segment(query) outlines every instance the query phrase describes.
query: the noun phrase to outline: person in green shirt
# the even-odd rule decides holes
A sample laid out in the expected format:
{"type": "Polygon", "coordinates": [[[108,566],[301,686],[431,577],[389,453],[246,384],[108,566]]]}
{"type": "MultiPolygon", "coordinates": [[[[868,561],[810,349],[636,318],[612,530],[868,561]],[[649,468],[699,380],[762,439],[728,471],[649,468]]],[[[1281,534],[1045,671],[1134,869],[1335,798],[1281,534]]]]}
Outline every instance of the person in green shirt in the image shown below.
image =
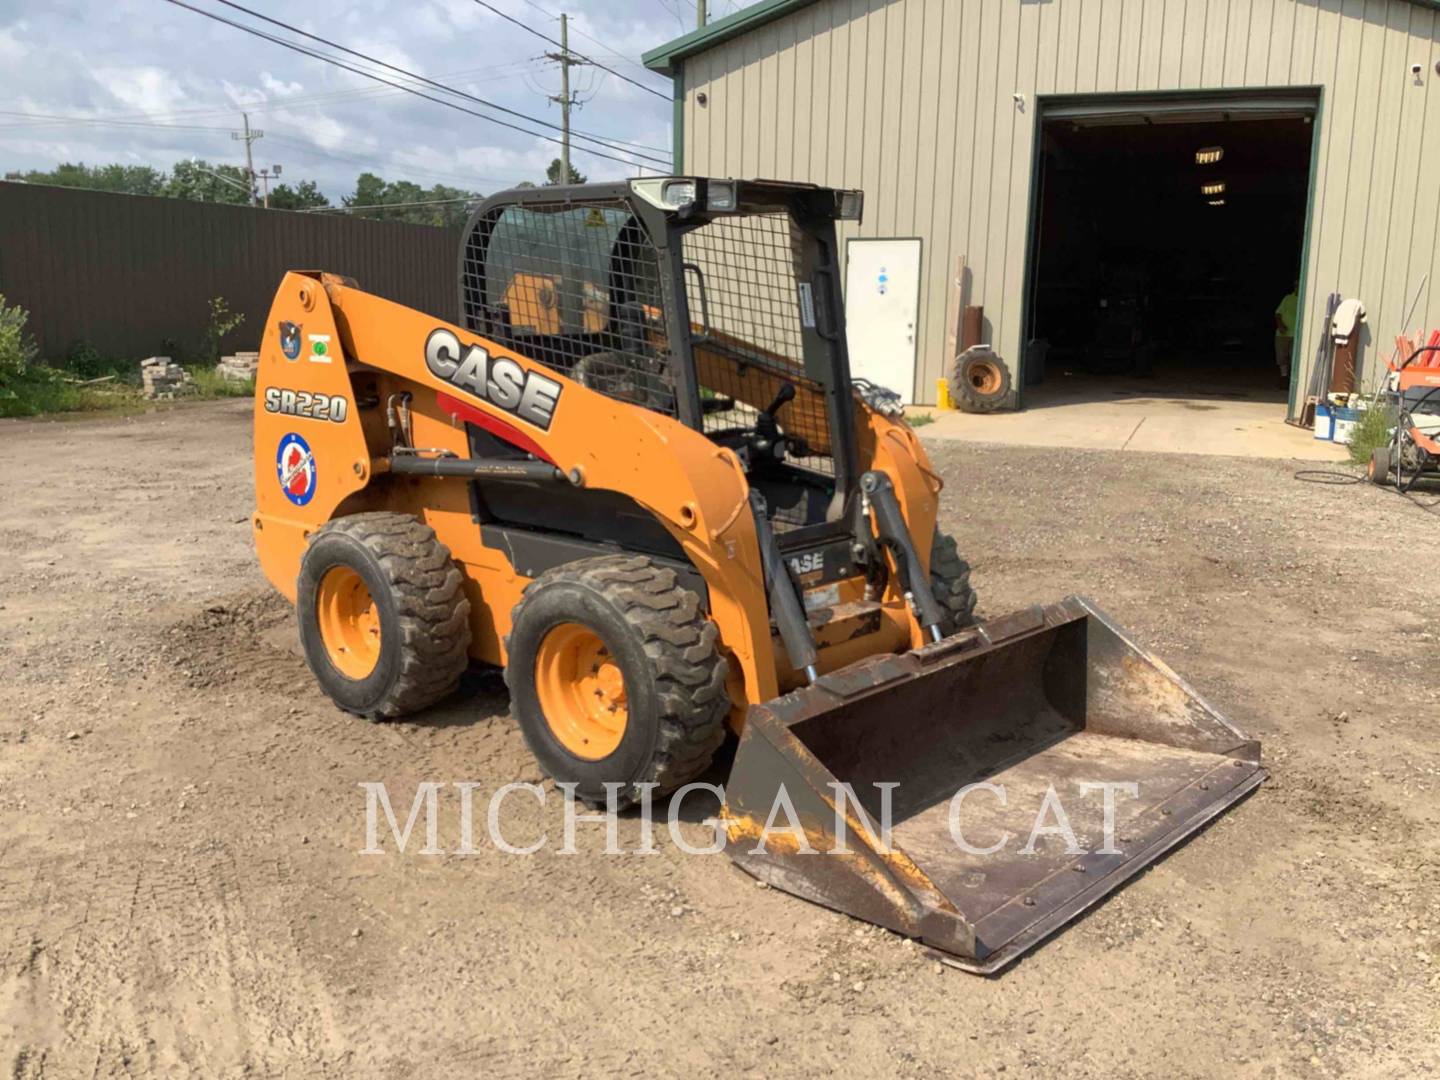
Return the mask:
{"type": "Polygon", "coordinates": [[[1289,386],[1298,304],[1298,280],[1286,296],[1282,298],[1275,312],[1275,358],[1279,371],[1282,388],[1289,386]]]}

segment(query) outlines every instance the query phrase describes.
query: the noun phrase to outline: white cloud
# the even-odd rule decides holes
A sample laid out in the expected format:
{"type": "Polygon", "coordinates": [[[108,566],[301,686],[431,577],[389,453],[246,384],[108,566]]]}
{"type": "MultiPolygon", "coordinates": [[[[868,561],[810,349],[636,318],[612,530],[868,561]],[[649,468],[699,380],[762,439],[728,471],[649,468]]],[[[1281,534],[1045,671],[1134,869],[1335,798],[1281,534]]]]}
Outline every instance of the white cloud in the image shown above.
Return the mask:
{"type": "MultiPolygon", "coordinates": [[[[57,122],[11,130],[0,144],[0,169],[51,169],[62,160],[139,161],[164,169],[191,155],[214,161],[243,162],[243,147],[229,137],[244,110],[267,135],[255,148],[266,163],[283,163],[286,180],[314,179],[331,197],[350,192],[361,169],[427,185],[438,182],[488,191],[526,179],[539,182],[559,146],[406,94],[156,0],[0,0],[0,97],[11,110],[101,118],[154,114],[156,123],[194,125],[175,129],[57,122]]],[[[467,0],[313,0],[306,12],[276,15],[310,32],[542,120],[558,122],[557,112],[544,98],[558,86],[554,70],[535,58],[553,46],[467,0]]],[[[665,84],[578,34],[581,29],[633,58],[679,31],[654,0],[565,0],[573,13],[571,46],[665,93],[665,84]]],[[[580,128],[614,139],[668,147],[669,102],[606,77],[575,120],[580,128]]],[[[595,158],[575,145],[576,165],[596,180],[633,175],[635,168],[595,158]]],[[[558,36],[558,25],[521,0],[493,1],[542,34],[558,36]]],[[[534,0],[548,11],[560,11],[558,0],[534,0]]],[[[470,101],[464,108],[491,113],[470,101]]]]}
{"type": "Polygon", "coordinates": [[[127,68],[117,67],[98,68],[94,70],[95,79],[116,99],[135,110],[149,114],[158,114],[173,111],[187,102],[187,95],[173,75],[156,66],[139,66],[127,68]]]}
{"type": "MultiPolygon", "coordinates": [[[[19,63],[28,55],[29,49],[19,38],[14,28],[0,28],[0,62],[7,63],[19,63]]],[[[23,27],[23,24],[15,24],[19,27],[23,27]]]]}
{"type": "Polygon", "coordinates": [[[415,27],[427,36],[440,37],[476,29],[481,23],[498,22],[498,18],[471,0],[431,0],[431,3],[419,4],[410,15],[415,21],[415,27]]]}
{"type": "Polygon", "coordinates": [[[301,92],[305,88],[301,82],[286,82],[275,77],[267,71],[261,73],[260,80],[267,93],[272,96],[292,96],[301,92]]]}

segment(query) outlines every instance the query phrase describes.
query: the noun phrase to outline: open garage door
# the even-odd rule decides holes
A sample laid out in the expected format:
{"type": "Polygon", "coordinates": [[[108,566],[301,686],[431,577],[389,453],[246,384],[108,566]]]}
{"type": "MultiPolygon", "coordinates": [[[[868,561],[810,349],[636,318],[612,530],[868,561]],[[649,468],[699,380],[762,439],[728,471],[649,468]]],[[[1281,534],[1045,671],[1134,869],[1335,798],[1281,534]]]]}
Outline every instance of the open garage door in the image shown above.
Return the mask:
{"type": "Polygon", "coordinates": [[[1238,96],[1193,94],[1042,101],[1027,312],[1026,405],[1137,394],[1272,401],[1282,410],[1289,394],[1287,339],[1277,340],[1276,308],[1299,287],[1308,204],[1316,101],[1309,93],[1238,96]]]}

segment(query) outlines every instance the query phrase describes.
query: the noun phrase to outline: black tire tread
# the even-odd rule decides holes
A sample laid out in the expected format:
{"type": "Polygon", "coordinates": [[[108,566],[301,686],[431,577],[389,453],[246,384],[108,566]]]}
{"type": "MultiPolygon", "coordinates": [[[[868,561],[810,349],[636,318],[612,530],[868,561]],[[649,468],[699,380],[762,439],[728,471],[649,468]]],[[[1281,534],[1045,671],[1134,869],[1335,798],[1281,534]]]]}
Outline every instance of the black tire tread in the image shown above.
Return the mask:
{"type": "MultiPolygon", "coordinates": [[[[718,627],[706,617],[697,594],[681,585],[677,573],[641,555],[606,555],[575,561],[548,570],[529,584],[512,613],[512,626],[519,620],[527,598],[541,586],[565,580],[596,592],[613,604],[639,633],[653,670],[660,708],[659,737],[646,774],[631,783],[655,783],[657,795],[665,795],[705,772],[725,738],[730,703],[726,688],[727,662],[718,649],[718,627]]],[[[507,665],[505,676],[509,686],[512,673],[507,665]]],[[[620,791],[623,803],[628,792],[620,791]]]]}
{"type": "Polygon", "coordinates": [[[380,703],[363,714],[374,720],[390,720],[421,710],[452,694],[469,664],[470,604],[463,589],[464,577],[448,550],[431,527],[409,515],[383,511],[353,514],[328,522],[315,536],[329,532],[345,534],[370,549],[386,572],[400,617],[401,650],[399,675],[380,703]]]}
{"type": "Polygon", "coordinates": [[[973,413],[986,413],[996,411],[1007,406],[1010,401],[1013,387],[1013,377],[1008,365],[991,349],[972,347],[959,354],[953,362],[951,373],[951,394],[962,410],[973,413]],[[983,395],[977,392],[966,377],[966,370],[970,361],[982,359],[994,364],[1002,374],[1001,388],[993,394],[983,395]]]}
{"type": "Polygon", "coordinates": [[[936,528],[932,544],[930,562],[931,584],[937,600],[945,611],[950,625],[945,628],[948,633],[974,624],[977,595],[970,582],[971,566],[960,556],[956,539],[936,528]]]}

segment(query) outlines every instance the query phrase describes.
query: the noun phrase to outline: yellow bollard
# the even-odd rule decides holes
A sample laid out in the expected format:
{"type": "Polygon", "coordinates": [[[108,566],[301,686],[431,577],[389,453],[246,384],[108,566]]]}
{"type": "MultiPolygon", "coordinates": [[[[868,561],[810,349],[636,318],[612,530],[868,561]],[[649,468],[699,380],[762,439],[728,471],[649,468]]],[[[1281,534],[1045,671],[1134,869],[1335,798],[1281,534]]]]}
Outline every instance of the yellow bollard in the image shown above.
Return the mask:
{"type": "Polygon", "coordinates": [[[937,409],[954,411],[957,407],[950,393],[948,380],[940,377],[937,381],[937,409]]]}

